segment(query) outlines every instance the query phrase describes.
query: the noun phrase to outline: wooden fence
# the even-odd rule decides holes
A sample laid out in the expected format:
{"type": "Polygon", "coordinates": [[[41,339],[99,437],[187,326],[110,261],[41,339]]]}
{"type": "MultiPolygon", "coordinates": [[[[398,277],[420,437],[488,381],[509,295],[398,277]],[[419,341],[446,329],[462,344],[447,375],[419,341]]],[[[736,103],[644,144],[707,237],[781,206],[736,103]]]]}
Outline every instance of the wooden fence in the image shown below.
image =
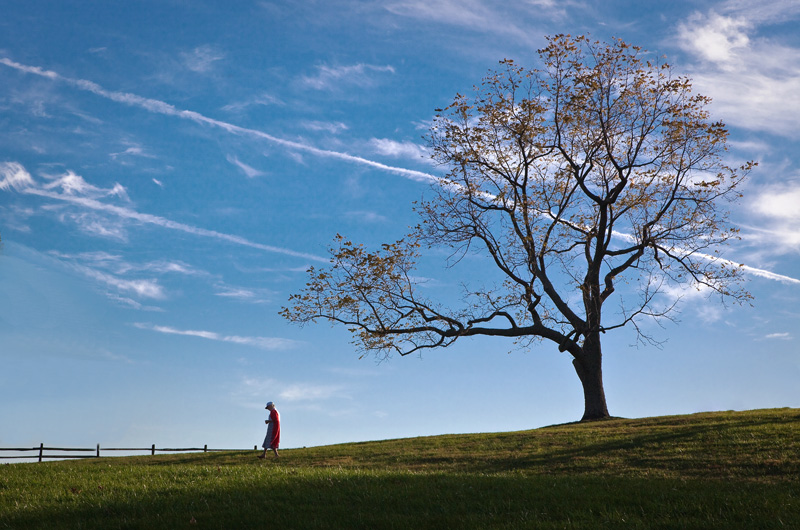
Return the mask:
{"type": "MultiPolygon", "coordinates": [[[[101,455],[101,447],[99,443],[93,448],[70,448],[48,447],[41,443],[40,446],[31,448],[0,448],[0,453],[4,452],[27,452],[38,451],[38,462],[47,459],[99,458],[101,455]],[[59,454],[45,454],[45,451],[51,451],[59,452],[59,454]],[[70,454],[72,453],[93,453],[91,454],[70,454]]],[[[242,451],[249,451],[249,449],[210,449],[207,444],[202,447],[180,448],[156,448],[156,444],[152,444],[149,448],[102,448],[104,452],[120,451],[133,452],[149,452],[152,456],[159,452],[219,452],[242,451]]],[[[4,456],[0,454],[0,459],[32,459],[37,458],[35,455],[24,455],[4,456]]],[[[254,446],[254,450],[259,451],[258,446],[254,446]]]]}

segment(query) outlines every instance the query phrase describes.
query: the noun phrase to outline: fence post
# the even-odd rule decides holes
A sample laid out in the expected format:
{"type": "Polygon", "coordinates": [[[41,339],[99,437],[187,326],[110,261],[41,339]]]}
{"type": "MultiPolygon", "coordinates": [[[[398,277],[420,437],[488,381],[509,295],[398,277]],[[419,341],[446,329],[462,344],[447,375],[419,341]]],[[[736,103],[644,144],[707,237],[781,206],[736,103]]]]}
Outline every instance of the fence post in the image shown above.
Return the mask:
{"type": "Polygon", "coordinates": [[[155,444],[152,444],[151,449],[151,456],[154,456],[155,454],[155,444]]]}
{"type": "Polygon", "coordinates": [[[43,447],[44,445],[42,441],[40,444],[40,447],[38,461],[40,463],[42,462],[43,454],[43,447]]]}
{"type": "Polygon", "coordinates": [[[100,444],[98,443],[97,446],[96,455],[99,459],[100,455],[100,444]]]}
{"type": "Polygon", "coordinates": [[[208,447],[206,443],[204,446],[203,452],[205,452],[203,453],[207,452],[207,449],[208,447]]]}
{"type": "Polygon", "coordinates": [[[254,445],[254,451],[258,451],[258,449],[257,445],[254,445]]]}

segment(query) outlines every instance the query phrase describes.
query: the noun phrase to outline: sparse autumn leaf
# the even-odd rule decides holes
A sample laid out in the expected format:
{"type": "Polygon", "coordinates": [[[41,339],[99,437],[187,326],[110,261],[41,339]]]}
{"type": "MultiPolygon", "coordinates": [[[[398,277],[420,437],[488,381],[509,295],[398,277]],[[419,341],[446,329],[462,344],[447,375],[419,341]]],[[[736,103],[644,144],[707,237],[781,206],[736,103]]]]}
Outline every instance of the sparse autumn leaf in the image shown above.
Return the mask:
{"type": "Polygon", "coordinates": [[[324,271],[309,270],[310,281],[302,296],[293,295],[281,314],[298,324],[323,319],[346,325],[362,354],[399,355],[447,346],[462,337],[482,335],[511,337],[524,347],[545,339],[569,354],[583,386],[585,401],[584,420],[608,417],[603,385],[601,334],[630,324],[642,341],[655,342],[638,324],[643,318],[667,319],[675,306],[658,295],[671,285],[699,287],[742,302],[750,297],[739,285],[742,270],[720,256],[720,247],[737,234],[729,225],[726,202],[740,197],[736,188],[756,163],[749,162],[734,170],[722,162],[728,133],[722,122],[709,122],[708,97],[693,93],[690,78],[674,75],[668,63],[618,39],[608,43],[563,34],[549,37],[547,46],[539,51],[541,69],[525,69],[509,59],[500,60],[498,70],[489,73],[471,97],[457,93],[451,105],[437,110],[428,138],[432,159],[449,169],[431,198],[413,206],[422,219],[407,237],[371,252],[337,234],[330,250],[332,266],[324,271]],[[455,262],[469,250],[481,249],[503,279],[495,289],[465,289],[463,307],[444,307],[422,296],[413,273],[421,248],[448,248],[455,262]],[[613,300],[615,311],[604,311],[613,300]]]}

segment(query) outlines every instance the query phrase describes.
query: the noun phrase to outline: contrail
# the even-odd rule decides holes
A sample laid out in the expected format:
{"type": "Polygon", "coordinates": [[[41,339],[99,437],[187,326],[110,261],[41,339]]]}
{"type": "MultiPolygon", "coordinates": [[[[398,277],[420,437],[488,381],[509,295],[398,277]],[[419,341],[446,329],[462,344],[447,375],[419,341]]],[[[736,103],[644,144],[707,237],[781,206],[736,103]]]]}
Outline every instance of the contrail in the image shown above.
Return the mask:
{"type": "Polygon", "coordinates": [[[91,81],[66,77],[53,71],[21,64],[4,57],[0,59],[0,63],[17,70],[64,83],[113,101],[141,108],[153,113],[171,116],[222,129],[232,134],[255,137],[289,148],[310,153],[320,157],[333,158],[390,172],[416,181],[427,182],[439,182],[440,178],[427,173],[389,165],[341,152],[322,149],[306,144],[277,137],[256,129],[242,127],[226,122],[210,118],[194,111],[178,109],[172,105],[165,102],[128,93],[107,90],[91,81]]]}
{"type": "MultiPolygon", "coordinates": [[[[128,93],[107,90],[91,81],[66,77],[56,72],[39,67],[20,64],[5,57],[0,59],[0,63],[23,72],[62,82],[113,101],[141,108],[153,113],[172,116],[219,128],[232,134],[256,137],[289,148],[310,153],[317,156],[337,159],[378,169],[405,177],[415,181],[442,184],[449,186],[454,185],[441,178],[424,172],[388,165],[342,152],[322,149],[306,144],[277,137],[259,130],[242,127],[226,122],[210,118],[194,111],[178,109],[169,103],[128,93]]],[[[318,256],[295,252],[252,242],[240,237],[185,225],[147,214],[141,214],[126,209],[108,205],[89,199],[80,199],[89,207],[111,211],[119,215],[132,218],[143,217],[144,221],[200,235],[204,235],[273,252],[279,252],[318,261],[329,261],[318,256]]],[[[749,274],[771,280],[792,284],[800,284],[800,280],[765,270],[743,265],[743,269],[749,274]]],[[[63,200],[65,197],[38,190],[32,190],[28,192],[63,200]]],[[[627,235],[615,233],[615,235],[623,238],[627,235]]],[[[718,259],[711,256],[703,256],[709,259],[718,259]]]]}
{"type": "Polygon", "coordinates": [[[138,212],[132,209],[105,203],[90,197],[84,197],[68,194],[61,194],[40,187],[20,163],[12,162],[0,162],[0,190],[12,190],[22,193],[75,204],[93,210],[106,212],[125,219],[129,219],[195,235],[217,239],[270,252],[278,253],[320,262],[329,262],[326,258],[279,247],[257,243],[242,237],[197,227],[174,221],[155,215],[138,212]]]}
{"type": "Polygon", "coordinates": [[[156,215],[141,213],[131,209],[109,204],[90,198],[71,196],[52,192],[32,187],[28,187],[21,190],[22,193],[30,194],[71,203],[91,209],[110,213],[126,219],[131,219],[144,223],[151,224],[195,235],[217,239],[240,245],[270,252],[283,254],[319,262],[327,263],[329,259],[311,254],[299,252],[287,249],[254,242],[242,237],[184,224],[167,219],[156,215]]]}

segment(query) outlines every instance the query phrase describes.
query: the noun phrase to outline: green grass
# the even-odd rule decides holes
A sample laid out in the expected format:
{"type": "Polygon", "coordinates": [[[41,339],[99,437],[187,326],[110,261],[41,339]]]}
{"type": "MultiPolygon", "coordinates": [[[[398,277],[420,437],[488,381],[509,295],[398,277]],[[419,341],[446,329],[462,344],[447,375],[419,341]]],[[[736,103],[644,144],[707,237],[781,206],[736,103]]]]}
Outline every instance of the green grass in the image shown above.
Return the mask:
{"type": "Polygon", "coordinates": [[[288,528],[439,528],[800,528],[800,409],[773,409],[562,425],[511,433],[453,435],[339,445],[282,451],[280,462],[257,460],[254,452],[179,454],[0,466],[0,528],[288,528]]]}

